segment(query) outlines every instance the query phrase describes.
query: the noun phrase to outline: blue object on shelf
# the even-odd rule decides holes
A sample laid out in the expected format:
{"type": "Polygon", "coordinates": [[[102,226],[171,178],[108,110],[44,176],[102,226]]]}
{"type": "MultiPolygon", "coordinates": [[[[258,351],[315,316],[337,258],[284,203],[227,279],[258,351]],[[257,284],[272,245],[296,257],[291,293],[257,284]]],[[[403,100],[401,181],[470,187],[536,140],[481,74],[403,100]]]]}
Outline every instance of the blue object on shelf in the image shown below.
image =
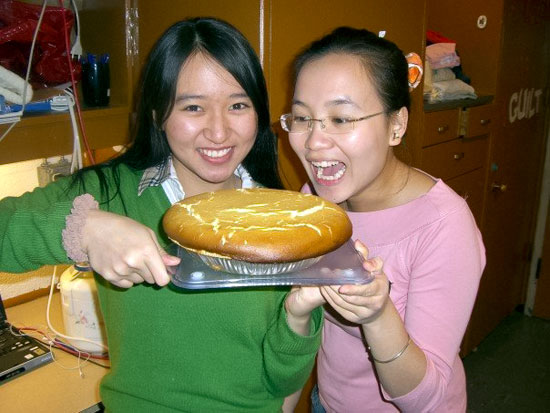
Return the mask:
{"type": "MultiPolygon", "coordinates": [[[[31,113],[56,112],[68,110],[69,101],[67,97],[62,95],[60,96],[56,96],[44,100],[25,103],[24,113],[31,113]]],[[[0,114],[6,114],[20,112],[22,108],[22,105],[16,104],[6,104],[4,96],[0,94],[0,114]]]]}

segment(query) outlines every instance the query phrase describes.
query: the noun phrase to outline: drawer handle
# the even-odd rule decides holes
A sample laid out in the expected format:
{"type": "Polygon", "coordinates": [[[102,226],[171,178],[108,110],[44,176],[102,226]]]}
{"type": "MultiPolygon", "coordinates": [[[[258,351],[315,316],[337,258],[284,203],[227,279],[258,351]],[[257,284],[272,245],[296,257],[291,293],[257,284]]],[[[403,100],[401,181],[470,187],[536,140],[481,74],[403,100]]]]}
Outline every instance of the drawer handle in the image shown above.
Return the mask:
{"type": "Polygon", "coordinates": [[[491,121],[491,119],[481,119],[480,122],[481,125],[488,125],[491,121]]]}
{"type": "Polygon", "coordinates": [[[461,153],[455,153],[453,156],[453,157],[455,160],[459,160],[465,157],[465,153],[463,152],[459,152],[461,153]]]}
{"type": "Polygon", "coordinates": [[[437,129],[438,133],[442,133],[446,132],[449,128],[448,124],[443,126],[439,126],[437,129]]]}
{"type": "Polygon", "coordinates": [[[507,185],[505,184],[501,184],[493,182],[491,186],[492,191],[497,192],[495,191],[505,192],[507,189],[507,185]]]}

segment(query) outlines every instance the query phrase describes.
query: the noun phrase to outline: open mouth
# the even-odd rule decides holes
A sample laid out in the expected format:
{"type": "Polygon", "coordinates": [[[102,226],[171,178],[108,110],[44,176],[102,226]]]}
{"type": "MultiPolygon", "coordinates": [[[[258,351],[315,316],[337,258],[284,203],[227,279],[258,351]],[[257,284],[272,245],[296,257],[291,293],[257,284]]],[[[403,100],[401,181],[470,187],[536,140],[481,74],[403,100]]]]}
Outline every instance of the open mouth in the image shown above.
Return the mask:
{"type": "Polygon", "coordinates": [[[326,181],[336,181],[340,179],[345,174],[346,168],[345,164],[341,162],[337,161],[321,161],[319,162],[311,162],[312,167],[313,166],[317,180],[326,181]]]}

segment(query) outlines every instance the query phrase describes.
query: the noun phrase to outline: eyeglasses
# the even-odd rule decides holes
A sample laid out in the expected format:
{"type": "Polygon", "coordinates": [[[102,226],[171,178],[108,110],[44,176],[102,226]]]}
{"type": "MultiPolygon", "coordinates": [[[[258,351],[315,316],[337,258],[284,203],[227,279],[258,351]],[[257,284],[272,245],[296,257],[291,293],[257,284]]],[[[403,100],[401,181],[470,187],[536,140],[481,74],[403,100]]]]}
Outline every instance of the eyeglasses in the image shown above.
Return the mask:
{"type": "Polygon", "coordinates": [[[319,122],[322,130],[326,133],[331,134],[342,134],[350,132],[354,130],[356,122],[362,121],[385,113],[385,110],[377,113],[358,118],[349,118],[337,116],[329,116],[322,119],[317,119],[306,116],[296,116],[290,113],[282,115],[280,118],[281,125],[284,130],[291,133],[303,133],[312,131],[314,122],[319,122]]]}

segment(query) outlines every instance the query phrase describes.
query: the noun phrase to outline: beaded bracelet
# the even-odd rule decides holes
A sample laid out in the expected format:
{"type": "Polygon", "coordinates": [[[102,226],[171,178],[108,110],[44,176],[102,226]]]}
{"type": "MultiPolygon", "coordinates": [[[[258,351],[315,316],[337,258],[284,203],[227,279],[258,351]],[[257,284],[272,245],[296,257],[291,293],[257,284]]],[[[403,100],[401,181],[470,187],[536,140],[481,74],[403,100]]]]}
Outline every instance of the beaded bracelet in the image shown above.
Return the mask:
{"type": "Polygon", "coordinates": [[[88,211],[90,210],[99,208],[98,202],[89,194],[84,194],[75,198],[73,202],[73,207],[71,210],[71,214],[66,217],[66,227],[62,231],[62,238],[63,246],[69,258],[77,263],[88,263],[89,259],[87,253],[83,251],[81,242],[82,236],[82,229],[84,225],[88,211]]]}
{"type": "Polygon", "coordinates": [[[389,363],[395,360],[401,356],[406,350],[409,346],[412,340],[411,340],[410,336],[408,336],[408,340],[406,344],[402,349],[389,359],[385,360],[380,360],[375,358],[372,354],[370,346],[368,348],[369,352],[371,352],[371,356],[374,361],[378,363],[384,364],[389,363]]]}

